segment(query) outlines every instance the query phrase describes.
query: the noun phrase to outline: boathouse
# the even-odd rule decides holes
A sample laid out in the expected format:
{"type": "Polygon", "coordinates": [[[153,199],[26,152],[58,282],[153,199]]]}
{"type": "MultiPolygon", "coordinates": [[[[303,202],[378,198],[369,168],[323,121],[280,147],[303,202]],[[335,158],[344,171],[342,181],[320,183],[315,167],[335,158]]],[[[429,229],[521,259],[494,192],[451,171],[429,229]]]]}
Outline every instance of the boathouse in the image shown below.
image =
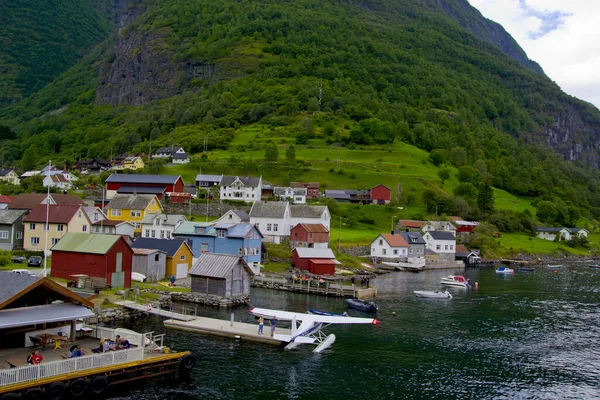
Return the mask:
{"type": "Polygon", "coordinates": [[[157,249],[150,249],[134,248],[133,251],[134,252],[132,266],[132,271],[138,273],[143,274],[147,279],[147,281],[158,281],[166,277],[166,264],[167,254],[165,251],[157,249]]]}
{"type": "Polygon", "coordinates": [[[249,295],[252,271],[242,257],[226,254],[207,253],[202,255],[194,264],[189,273],[191,277],[191,291],[194,293],[219,296],[225,298],[249,295]]]}
{"type": "Polygon", "coordinates": [[[315,275],[334,275],[335,271],[335,266],[340,263],[336,259],[331,249],[327,248],[326,249],[306,248],[295,248],[292,252],[292,264],[294,268],[306,270],[315,275]]]}
{"type": "Polygon", "coordinates": [[[107,284],[113,287],[130,287],[131,283],[132,259],[133,251],[127,240],[118,235],[75,233],[67,233],[59,242],[52,247],[52,261],[51,276],[70,280],[73,275],[81,274],[105,279],[107,284]]]}

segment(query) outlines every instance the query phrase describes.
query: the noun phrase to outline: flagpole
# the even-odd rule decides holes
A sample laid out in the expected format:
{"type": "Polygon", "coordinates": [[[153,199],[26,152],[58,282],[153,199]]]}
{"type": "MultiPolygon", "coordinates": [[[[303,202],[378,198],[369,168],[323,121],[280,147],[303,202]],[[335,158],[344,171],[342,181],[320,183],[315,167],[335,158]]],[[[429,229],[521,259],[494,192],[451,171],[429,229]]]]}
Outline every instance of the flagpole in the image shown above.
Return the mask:
{"type": "MultiPolygon", "coordinates": [[[[46,277],[47,275],[47,260],[48,244],[49,218],[50,188],[50,184],[48,184],[46,203],[46,211],[45,234],[45,238],[44,259],[44,263],[43,276],[46,277]]],[[[51,160],[49,160],[48,169],[48,173],[50,173],[51,164],[51,160]]]]}

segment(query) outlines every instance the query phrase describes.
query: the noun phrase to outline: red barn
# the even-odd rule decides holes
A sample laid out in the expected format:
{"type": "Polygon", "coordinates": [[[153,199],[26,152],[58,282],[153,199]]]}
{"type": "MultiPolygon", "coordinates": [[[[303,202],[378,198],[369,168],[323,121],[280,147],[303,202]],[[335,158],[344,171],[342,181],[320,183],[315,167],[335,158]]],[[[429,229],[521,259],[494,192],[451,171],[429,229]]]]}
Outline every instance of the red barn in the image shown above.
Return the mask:
{"type": "Polygon", "coordinates": [[[154,194],[161,200],[163,193],[171,192],[175,192],[179,193],[184,192],[184,183],[181,176],[167,175],[124,174],[112,174],[106,179],[107,191],[107,198],[111,199],[117,193],[121,193],[154,194]]]}
{"type": "Polygon", "coordinates": [[[454,221],[454,223],[457,227],[457,233],[472,233],[474,229],[478,226],[479,222],[469,221],[454,221]]]}
{"type": "Polygon", "coordinates": [[[321,224],[305,224],[301,223],[296,225],[291,229],[289,242],[292,249],[297,247],[318,248],[328,248],[329,242],[329,230],[321,224]]]}
{"type": "Polygon", "coordinates": [[[388,204],[391,200],[391,189],[386,186],[382,184],[379,184],[369,190],[370,198],[373,204],[388,204]]]}
{"type": "Polygon", "coordinates": [[[292,259],[293,267],[304,270],[306,270],[313,274],[320,275],[334,275],[335,271],[335,265],[340,263],[336,259],[331,249],[324,249],[306,248],[298,247],[293,250],[292,255],[292,259]]]}
{"type": "Polygon", "coordinates": [[[105,279],[108,285],[115,287],[131,287],[131,279],[133,251],[130,245],[121,235],[74,233],[66,233],[52,249],[52,261],[51,276],[70,280],[71,275],[82,274],[105,279]]]}

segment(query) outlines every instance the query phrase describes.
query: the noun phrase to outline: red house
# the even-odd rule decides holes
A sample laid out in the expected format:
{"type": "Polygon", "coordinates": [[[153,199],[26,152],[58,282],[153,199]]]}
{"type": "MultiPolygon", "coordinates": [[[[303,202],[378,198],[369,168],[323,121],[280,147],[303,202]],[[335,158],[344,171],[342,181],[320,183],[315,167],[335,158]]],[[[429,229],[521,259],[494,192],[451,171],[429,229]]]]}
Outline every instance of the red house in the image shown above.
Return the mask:
{"type": "Polygon", "coordinates": [[[370,198],[373,204],[388,204],[391,200],[391,189],[386,186],[382,184],[379,184],[369,190],[370,198]]]}
{"type": "Polygon", "coordinates": [[[298,247],[293,250],[292,255],[292,261],[293,267],[304,270],[306,270],[313,274],[320,275],[334,275],[335,271],[335,265],[340,263],[336,259],[331,249],[327,248],[326,249],[306,248],[298,247]]]}
{"type": "Polygon", "coordinates": [[[164,193],[176,192],[180,193],[184,192],[184,183],[181,176],[167,175],[124,174],[112,174],[106,179],[107,194],[107,198],[111,199],[117,193],[122,193],[127,194],[131,193],[144,194],[154,194],[161,200],[164,193]]]}
{"type": "Polygon", "coordinates": [[[454,221],[454,223],[457,227],[457,233],[472,233],[474,229],[478,226],[479,222],[469,221],[454,221]]]}
{"type": "Polygon", "coordinates": [[[296,225],[291,229],[289,242],[292,249],[297,247],[318,248],[328,248],[329,242],[329,230],[321,224],[305,224],[301,223],[296,225]]]}
{"type": "Polygon", "coordinates": [[[307,196],[306,194],[307,199],[312,199],[318,197],[320,193],[319,188],[319,183],[317,182],[291,182],[289,187],[296,188],[306,188],[307,190],[307,196]]]}
{"type": "Polygon", "coordinates": [[[81,274],[105,279],[107,284],[113,287],[131,287],[131,279],[133,251],[130,245],[121,235],[74,233],[67,233],[57,244],[52,247],[52,261],[51,276],[70,280],[73,275],[81,274]]]}

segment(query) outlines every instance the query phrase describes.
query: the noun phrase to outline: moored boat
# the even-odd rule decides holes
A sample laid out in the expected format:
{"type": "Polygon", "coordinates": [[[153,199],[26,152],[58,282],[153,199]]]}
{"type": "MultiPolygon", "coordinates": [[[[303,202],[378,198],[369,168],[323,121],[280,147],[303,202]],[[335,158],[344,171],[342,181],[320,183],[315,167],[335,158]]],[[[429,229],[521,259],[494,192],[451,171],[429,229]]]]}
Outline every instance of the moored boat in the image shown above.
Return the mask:
{"type": "Polygon", "coordinates": [[[352,308],[366,313],[375,313],[378,311],[378,307],[374,302],[357,299],[352,299],[350,298],[345,300],[347,305],[352,308]]]}
{"type": "Polygon", "coordinates": [[[553,264],[548,264],[547,267],[550,268],[562,268],[563,266],[562,264],[552,265],[553,264]]]}
{"type": "Polygon", "coordinates": [[[435,291],[413,291],[413,292],[416,296],[417,297],[423,298],[440,299],[452,299],[452,296],[446,289],[443,293],[437,290],[435,291]]]}
{"type": "Polygon", "coordinates": [[[498,274],[514,274],[514,270],[510,268],[502,266],[496,270],[497,275],[498,274]]]}
{"type": "Polygon", "coordinates": [[[600,269],[600,265],[590,265],[587,267],[594,269],[600,269]]]}
{"type": "Polygon", "coordinates": [[[460,275],[450,275],[450,276],[442,278],[440,283],[443,285],[449,286],[460,287],[469,288],[471,287],[470,280],[460,275]]]}
{"type": "Polygon", "coordinates": [[[310,314],[328,316],[348,316],[347,312],[345,312],[342,314],[333,313],[320,310],[313,309],[309,309],[306,311],[310,314]]]}
{"type": "Polygon", "coordinates": [[[517,270],[519,272],[531,272],[535,271],[535,268],[529,267],[518,267],[517,270]]]}

